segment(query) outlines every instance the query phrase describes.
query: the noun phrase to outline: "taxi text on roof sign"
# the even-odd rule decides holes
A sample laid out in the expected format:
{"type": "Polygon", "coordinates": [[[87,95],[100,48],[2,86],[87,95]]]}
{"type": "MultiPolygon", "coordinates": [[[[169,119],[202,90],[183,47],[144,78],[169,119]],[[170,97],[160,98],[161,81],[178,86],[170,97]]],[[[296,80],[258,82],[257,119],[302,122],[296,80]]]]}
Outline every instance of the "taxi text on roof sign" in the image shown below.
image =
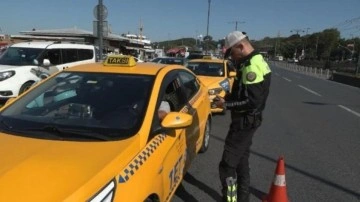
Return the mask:
{"type": "Polygon", "coordinates": [[[136,62],[133,56],[123,55],[111,55],[107,57],[103,64],[106,66],[115,66],[128,67],[132,67],[136,65],[136,62]]]}

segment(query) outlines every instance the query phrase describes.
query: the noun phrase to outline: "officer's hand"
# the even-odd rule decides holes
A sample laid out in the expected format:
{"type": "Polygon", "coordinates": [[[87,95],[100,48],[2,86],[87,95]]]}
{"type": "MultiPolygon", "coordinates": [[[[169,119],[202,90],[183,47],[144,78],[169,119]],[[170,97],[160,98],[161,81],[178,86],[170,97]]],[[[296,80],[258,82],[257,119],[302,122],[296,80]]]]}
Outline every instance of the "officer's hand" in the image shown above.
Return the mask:
{"type": "Polygon", "coordinates": [[[224,108],[224,106],[225,100],[221,97],[217,96],[213,99],[213,103],[212,104],[218,108],[224,108]]]}

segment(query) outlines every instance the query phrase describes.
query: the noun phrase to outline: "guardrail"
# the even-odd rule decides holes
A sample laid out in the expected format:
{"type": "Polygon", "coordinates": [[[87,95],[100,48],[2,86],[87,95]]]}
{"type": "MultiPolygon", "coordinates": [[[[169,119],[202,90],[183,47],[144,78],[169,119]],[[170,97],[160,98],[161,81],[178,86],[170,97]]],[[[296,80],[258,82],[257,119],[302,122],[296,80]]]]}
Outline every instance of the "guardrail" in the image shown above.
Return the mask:
{"type": "Polygon", "coordinates": [[[302,66],[295,63],[291,63],[278,61],[269,61],[270,65],[274,65],[274,66],[286,69],[292,71],[302,73],[307,75],[316,77],[324,79],[331,79],[333,76],[334,71],[333,70],[317,68],[302,66]]]}

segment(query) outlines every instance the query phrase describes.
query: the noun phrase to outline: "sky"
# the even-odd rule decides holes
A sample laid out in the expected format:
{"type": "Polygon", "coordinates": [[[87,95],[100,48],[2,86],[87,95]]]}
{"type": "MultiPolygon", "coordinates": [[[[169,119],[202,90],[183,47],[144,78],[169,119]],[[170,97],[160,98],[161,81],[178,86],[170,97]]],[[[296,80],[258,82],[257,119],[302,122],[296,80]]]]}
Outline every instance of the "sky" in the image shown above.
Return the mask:
{"type": "MultiPolygon", "coordinates": [[[[360,0],[227,0],[211,0],[210,6],[209,29],[208,34],[216,40],[222,39],[230,32],[235,30],[237,21],[237,30],[247,32],[250,39],[259,40],[265,37],[274,37],[279,36],[286,37],[296,33],[302,34],[319,32],[329,28],[338,28],[342,38],[360,37],[360,0]]],[[[194,37],[207,34],[207,24],[209,0],[102,0],[108,11],[107,20],[111,28],[112,33],[120,34],[129,32],[138,34],[141,21],[143,25],[143,34],[154,42],[158,42],[186,37],[194,37]]],[[[39,30],[75,28],[92,31],[94,18],[93,8],[98,4],[98,0],[0,0],[0,34],[17,34],[21,31],[29,31],[34,28],[39,30]]]]}

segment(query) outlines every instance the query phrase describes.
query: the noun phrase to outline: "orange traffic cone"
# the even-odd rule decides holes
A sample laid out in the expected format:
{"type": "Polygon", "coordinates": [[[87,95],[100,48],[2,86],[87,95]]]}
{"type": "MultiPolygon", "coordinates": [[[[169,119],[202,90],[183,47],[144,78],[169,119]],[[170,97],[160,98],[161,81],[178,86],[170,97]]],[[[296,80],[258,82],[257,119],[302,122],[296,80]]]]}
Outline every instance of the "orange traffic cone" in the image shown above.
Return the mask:
{"type": "Polygon", "coordinates": [[[288,202],[287,191],[285,177],[285,170],[284,159],[281,155],[278,161],[276,170],[273,183],[272,184],[269,193],[263,200],[263,202],[288,202]]]}

